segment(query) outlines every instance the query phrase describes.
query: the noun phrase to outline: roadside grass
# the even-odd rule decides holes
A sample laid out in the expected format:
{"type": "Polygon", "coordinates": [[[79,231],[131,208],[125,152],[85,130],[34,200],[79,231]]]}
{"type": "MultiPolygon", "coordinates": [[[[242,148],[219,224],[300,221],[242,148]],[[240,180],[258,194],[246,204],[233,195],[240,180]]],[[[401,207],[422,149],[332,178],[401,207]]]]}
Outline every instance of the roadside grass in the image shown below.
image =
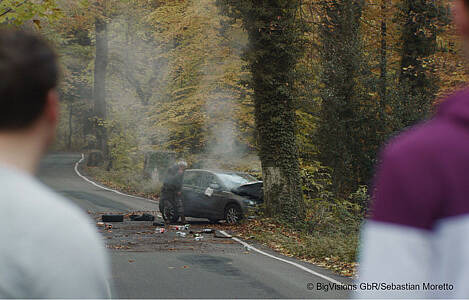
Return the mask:
{"type": "Polygon", "coordinates": [[[107,171],[99,167],[91,167],[83,166],[80,168],[84,171],[85,175],[90,177],[95,181],[107,187],[126,193],[150,199],[157,199],[161,188],[161,184],[152,182],[151,180],[143,177],[142,172],[135,172],[131,170],[115,170],[107,171]]]}
{"type": "Polygon", "coordinates": [[[237,236],[245,240],[253,240],[262,244],[272,249],[277,252],[289,257],[294,257],[314,264],[329,269],[342,276],[353,277],[356,273],[357,264],[356,261],[357,249],[359,237],[358,230],[349,233],[337,232],[320,232],[322,231],[308,232],[303,229],[295,229],[269,218],[261,218],[254,220],[250,220],[231,228],[237,236]]]}

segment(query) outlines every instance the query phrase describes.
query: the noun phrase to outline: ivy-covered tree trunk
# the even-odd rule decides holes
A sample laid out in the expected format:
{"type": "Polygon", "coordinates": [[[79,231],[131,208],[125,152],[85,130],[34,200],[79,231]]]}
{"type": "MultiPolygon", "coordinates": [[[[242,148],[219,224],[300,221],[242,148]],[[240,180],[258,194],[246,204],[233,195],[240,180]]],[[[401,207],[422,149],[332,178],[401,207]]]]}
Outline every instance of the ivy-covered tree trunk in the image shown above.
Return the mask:
{"type": "Polygon", "coordinates": [[[387,74],[388,62],[387,64],[388,56],[387,41],[388,35],[387,16],[387,12],[389,9],[391,4],[390,0],[381,0],[381,34],[380,57],[380,79],[379,83],[380,103],[380,111],[384,111],[382,106],[386,103],[387,95],[387,74]]]}
{"type": "Polygon", "coordinates": [[[260,149],[259,154],[262,165],[264,185],[264,192],[267,214],[271,216],[276,216],[286,221],[293,222],[304,220],[305,210],[300,180],[299,163],[299,157],[296,139],[295,101],[294,96],[295,67],[303,49],[302,40],[304,30],[297,17],[299,1],[271,0],[258,1],[250,0],[236,0],[226,1],[243,21],[243,24],[249,35],[249,48],[245,54],[251,70],[255,105],[255,117],[260,149]]]}
{"type": "Polygon", "coordinates": [[[399,104],[398,102],[395,108],[399,116],[400,122],[399,126],[404,127],[412,125],[424,118],[428,115],[437,90],[436,77],[432,74],[430,56],[434,54],[437,50],[437,44],[436,39],[438,31],[437,23],[440,19],[439,10],[434,0],[404,0],[401,4],[399,15],[401,26],[401,40],[402,44],[401,53],[401,68],[399,76],[400,90],[399,104]]]}
{"type": "Polygon", "coordinates": [[[317,135],[321,161],[333,170],[333,180],[336,191],[342,194],[348,194],[355,191],[359,182],[366,182],[366,175],[371,164],[371,160],[363,146],[370,142],[365,135],[372,135],[369,128],[374,122],[368,118],[370,105],[365,105],[369,100],[368,92],[362,77],[363,63],[363,56],[360,26],[360,20],[364,3],[364,0],[330,0],[323,2],[322,9],[324,13],[323,20],[320,26],[320,34],[322,46],[320,50],[322,70],[321,77],[322,86],[321,95],[322,101],[319,126],[317,135]]]}
{"type": "Polygon", "coordinates": [[[105,122],[107,114],[106,109],[106,93],[105,89],[106,85],[106,71],[108,63],[108,50],[107,29],[107,25],[105,21],[97,17],[95,23],[96,46],[96,50],[94,72],[94,86],[93,90],[94,106],[94,111],[96,132],[97,146],[107,158],[107,136],[105,122]]]}

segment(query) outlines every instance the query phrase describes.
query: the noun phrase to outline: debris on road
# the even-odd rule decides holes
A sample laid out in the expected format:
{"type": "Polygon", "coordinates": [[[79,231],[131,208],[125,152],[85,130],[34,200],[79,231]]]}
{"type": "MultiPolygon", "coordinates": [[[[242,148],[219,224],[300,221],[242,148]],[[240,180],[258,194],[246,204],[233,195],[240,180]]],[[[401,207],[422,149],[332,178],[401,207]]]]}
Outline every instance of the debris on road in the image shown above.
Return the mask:
{"type": "Polygon", "coordinates": [[[123,222],[124,220],[124,215],[102,215],[102,222],[123,222]]]}
{"type": "Polygon", "coordinates": [[[185,225],[173,225],[171,228],[174,230],[180,231],[183,230],[189,230],[190,226],[191,225],[187,224],[185,225]]]}
{"type": "Polygon", "coordinates": [[[155,219],[156,218],[152,215],[144,213],[145,214],[139,215],[130,215],[129,218],[130,220],[135,221],[154,221],[155,219]]]}
{"type": "Polygon", "coordinates": [[[189,231],[189,234],[199,235],[202,234],[209,234],[214,233],[214,230],[212,229],[201,229],[203,230],[195,231],[189,231]]]}
{"type": "Polygon", "coordinates": [[[97,229],[102,235],[108,249],[123,251],[191,251],[202,252],[211,251],[214,249],[221,249],[225,250],[228,244],[237,244],[233,241],[225,238],[224,239],[216,238],[216,230],[223,230],[223,225],[210,225],[206,222],[198,221],[193,221],[189,224],[176,224],[169,226],[162,221],[153,211],[135,211],[126,213],[106,211],[93,213],[97,229]],[[131,220],[131,215],[141,216],[144,214],[149,214],[155,216],[155,222],[136,222],[131,220]],[[101,221],[103,215],[108,216],[118,216],[123,215],[123,223],[107,223],[101,221]]]}

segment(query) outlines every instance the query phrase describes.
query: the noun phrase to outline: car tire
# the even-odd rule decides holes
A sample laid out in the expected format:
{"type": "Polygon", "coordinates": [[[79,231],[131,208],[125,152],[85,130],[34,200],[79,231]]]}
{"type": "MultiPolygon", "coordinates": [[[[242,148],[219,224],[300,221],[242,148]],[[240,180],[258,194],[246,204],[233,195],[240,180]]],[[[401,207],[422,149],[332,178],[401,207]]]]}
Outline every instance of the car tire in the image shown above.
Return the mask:
{"type": "Polygon", "coordinates": [[[165,222],[174,223],[175,223],[178,221],[179,217],[177,214],[176,208],[174,204],[172,202],[168,201],[165,202],[165,203],[161,205],[161,209],[160,210],[163,218],[165,222]]]}
{"type": "Polygon", "coordinates": [[[236,224],[240,222],[243,216],[242,213],[241,209],[238,205],[234,204],[230,204],[225,208],[225,212],[224,217],[227,223],[230,224],[236,224]]]}

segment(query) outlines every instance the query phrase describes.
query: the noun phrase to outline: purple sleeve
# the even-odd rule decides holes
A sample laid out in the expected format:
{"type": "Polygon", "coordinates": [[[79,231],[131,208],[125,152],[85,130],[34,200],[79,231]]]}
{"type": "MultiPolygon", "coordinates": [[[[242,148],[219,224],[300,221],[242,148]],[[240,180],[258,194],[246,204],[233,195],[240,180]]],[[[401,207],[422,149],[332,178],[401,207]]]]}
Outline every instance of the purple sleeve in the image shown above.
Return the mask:
{"type": "Polygon", "coordinates": [[[397,149],[387,150],[383,153],[381,163],[376,176],[372,200],[372,220],[382,222],[408,226],[430,230],[440,211],[441,180],[438,180],[438,171],[429,151],[417,151],[414,149],[401,149],[397,149]]]}

